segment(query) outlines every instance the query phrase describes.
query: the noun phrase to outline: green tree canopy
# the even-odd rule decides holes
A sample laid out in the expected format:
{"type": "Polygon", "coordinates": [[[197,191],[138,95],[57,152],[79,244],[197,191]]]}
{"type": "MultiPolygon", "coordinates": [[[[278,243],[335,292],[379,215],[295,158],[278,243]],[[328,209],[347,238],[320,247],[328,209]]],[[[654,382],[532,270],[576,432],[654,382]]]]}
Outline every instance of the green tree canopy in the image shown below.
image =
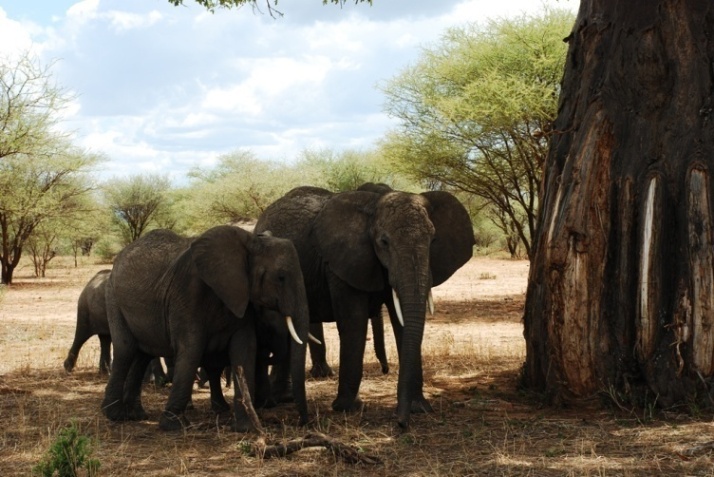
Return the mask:
{"type": "Polygon", "coordinates": [[[103,185],[104,201],[111,212],[113,221],[120,231],[124,244],[131,243],[152,227],[171,228],[172,220],[170,216],[170,197],[171,183],[167,176],[156,174],[141,174],[123,178],[114,178],[103,185]]]}
{"type": "Polygon", "coordinates": [[[530,255],[530,239],[534,236],[541,175],[557,104],[567,45],[563,41],[572,27],[575,16],[564,10],[547,10],[542,16],[527,16],[490,22],[483,28],[477,25],[450,29],[438,44],[424,50],[419,61],[399,74],[383,86],[387,112],[402,123],[387,135],[382,144],[384,153],[401,170],[421,180],[434,182],[484,198],[495,223],[509,236],[516,235],[530,255]]]}
{"type": "Polygon", "coordinates": [[[44,66],[36,59],[25,53],[17,59],[0,58],[0,258],[2,283],[11,283],[14,271],[30,238],[48,222],[65,220],[83,212],[84,198],[94,186],[89,173],[100,160],[99,156],[79,149],[71,144],[68,134],[60,132],[57,128],[61,112],[71,98],[54,83],[49,66],[44,66]]]}
{"type": "Polygon", "coordinates": [[[56,144],[52,144],[53,153],[33,155],[17,154],[0,159],[0,238],[2,245],[0,252],[0,261],[2,265],[2,283],[11,283],[14,269],[18,264],[24,248],[28,241],[44,222],[69,220],[77,215],[86,214],[84,197],[95,187],[88,174],[101,158],[66,145],[66,151],[59,151],[56,144]]]}
{"type": "Polygon", "coordinates": [[[58,131],[55,127],[59,120],[59,114],[72,98],[54,83],[51,73],[51,65],[44,66],[28,52],[16,59],[5,57],[0,57],[0,160],[13,156],[22,156],[26,157],[39,155],[62,154],[67,144],[67,135],[58,131]]]}

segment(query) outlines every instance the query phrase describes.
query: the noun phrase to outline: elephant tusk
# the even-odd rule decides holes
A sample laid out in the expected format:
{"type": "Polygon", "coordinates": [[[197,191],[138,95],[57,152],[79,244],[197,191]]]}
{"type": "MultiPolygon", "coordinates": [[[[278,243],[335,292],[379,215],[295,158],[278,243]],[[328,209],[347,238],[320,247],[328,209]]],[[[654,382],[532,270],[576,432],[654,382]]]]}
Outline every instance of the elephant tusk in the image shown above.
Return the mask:
{"type": "Polygon", "coordinates": [[[310,341],[319,345],[322,345],[322,342],[310,333],[308,333],[308,337],[310,341]]]}
{"type": "Polygon", "coordinates": [[[434,316],[435,310],[433,295],[431,290],[429,290],[429,292],[427,300],[428,306],[431,316],[434,316]]]}
{"type": "Polygon", "coordinates": [[[401,308],[401,306],[396,290],[392,289],[393,300],[395,309],[397,316],[398,319],[402,327],[404,327],[404,320],[401,308]]]}
{"type": "Polygon", "coordinates": [[[299,338],[293,324],[292,318],[290,316],[286,316],[286,320],[288,328],[289,331],[292,337],[298,344],[303,345],[303,341],[299,338]]]}

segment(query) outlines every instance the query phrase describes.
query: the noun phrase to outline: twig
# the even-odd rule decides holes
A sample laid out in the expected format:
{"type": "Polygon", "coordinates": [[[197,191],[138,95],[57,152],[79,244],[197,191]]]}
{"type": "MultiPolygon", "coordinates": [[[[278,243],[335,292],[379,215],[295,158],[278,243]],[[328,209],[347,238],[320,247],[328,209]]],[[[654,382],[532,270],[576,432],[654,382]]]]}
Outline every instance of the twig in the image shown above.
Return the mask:
{"type": "Polygon", "coordinates": [[[714,441],[709,441],[704,443],[693,446],[686,449],[680,453],[679,452],[680,456],[688,457],[692,457],[700,454],[714,450],[714,441]]]}
{"type": "Polygon", "coordinates": [[[254,456],[261,456],[266,459],[276,457],[284,457],[290,454],[309,447],[324,447],[332,452],[335,457],[341,459],[345,462],[351,464],[374,465],[382,465],[383,461],[380,458],[360,453],[359,450],[351,446],[344,444],[321,433],[309,434],[303,438],[292,440],[284,444],[266,445],[263,439],[259,439],[254,448],[252,454],[254,456]]]}
{"type": "Polygon", "coordinates": [[[261,435],[265,434],[257,414],[253,406],[251,396],[242,366],[236,366],[233,372],[233,378],[241,394],[241,401],[250,420],[257,433],[261,435]]]}

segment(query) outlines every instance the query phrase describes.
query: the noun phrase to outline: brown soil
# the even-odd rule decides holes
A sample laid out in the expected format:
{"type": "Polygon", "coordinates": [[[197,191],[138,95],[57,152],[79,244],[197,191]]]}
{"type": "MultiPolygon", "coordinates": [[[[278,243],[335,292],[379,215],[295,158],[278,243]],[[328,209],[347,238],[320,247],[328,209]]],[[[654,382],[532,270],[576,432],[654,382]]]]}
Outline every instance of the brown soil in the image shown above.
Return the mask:
{"type": "MultiPolygon", "coordinates": [[[[256,436],[232,433],[210,412],[207,390],[195,388],[195,410],[187,412],[193,426],[180,433],[163,433],[155,425],[169,390],[148,385],[144,391],[144,404],[152,419],[148,421],[119,424],[107,422],[100,410],[105,381],[97,374],[98,340],[93,339],[84,346],[75,372],[68,376],[61,366],[73,338],[76,301],[84,284],[95,272],[107,266],[86,262],[76,269],[67,261],[57,260],[45,279],[33,279],[28,268],[19,270],[15,284],[3,292],[0,304],[0,475],[28,475],[53,442],[58,431],[74,420],[93,442],[93,456],[101,461],[101,476],[247,475],[276,476],[380,475],[440,476],[459,475],[639,475],[712,475],[712,415],[635,409],[627,411],[610,405],[606,394],[568,409],[546,408],[536,397],[518,389],[518,374],[526,354],[521,325],[528,268],[528,262],[476,258],[435,291],[436,315],[428,318],[423,348],[425,391],[436,412],[414,415],[410,432],[401,433],[395,423],[394,413],[398,364],[389,325],[387,331],[391,372],[382,376],[373,353],[368,349],[361,395],[367,406],[361,413],[348,415],[331,411],[330,404],[336,392],[337,379],[311,380],[307,384],[313,421],[307,429],[296,428],[296,412],[290,404],[259,412],[270,443],[284,442],[317,431],[382,461],[382,465],[372,466],[346,463],[320,448],[302,450],[285,458],[263,459],[249,455],[256,436]]],[[[334,326],[326,326],[330,362],[337,368],[338,341],[334,326]]]]}

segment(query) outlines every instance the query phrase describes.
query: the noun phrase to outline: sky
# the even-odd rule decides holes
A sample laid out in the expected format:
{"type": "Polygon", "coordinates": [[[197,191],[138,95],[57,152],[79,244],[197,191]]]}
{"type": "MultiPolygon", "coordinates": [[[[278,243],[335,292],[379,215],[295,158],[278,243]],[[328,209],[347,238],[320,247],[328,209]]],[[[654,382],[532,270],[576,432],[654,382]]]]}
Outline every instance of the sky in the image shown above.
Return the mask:
{"type": "Polygon", "coordinates": [[[142,173],[164,173],[180,183],[192,167],[208,168],[216,164],[220,155],[239,150],[250,150],[259,158],[288,162],[296,160],[302,151],[328,149],[335,151],[371,149],[397,121],[384,113],[384,97],[379,87],[418,59],[423,48],[434,45],[448,28],[542,11],[545,5],[577,11],[578,0],[373,0],[373,5],[348,3],[342,6],[323,5],[321,0],[280,0],[278,7],[284,16],[271,18],[263,0],[258,0],[259,12],[250,7],[209,13],[192,0],[185,0],[185,6],[175,7],[165,0],[0,0],[0,61],[28,50],[45,65],[52,64],[53,79],[74,97],[64,112],[60,127],[73,133],[75,144],[106,157],[101,174],[107,178],[142,173]]]}

